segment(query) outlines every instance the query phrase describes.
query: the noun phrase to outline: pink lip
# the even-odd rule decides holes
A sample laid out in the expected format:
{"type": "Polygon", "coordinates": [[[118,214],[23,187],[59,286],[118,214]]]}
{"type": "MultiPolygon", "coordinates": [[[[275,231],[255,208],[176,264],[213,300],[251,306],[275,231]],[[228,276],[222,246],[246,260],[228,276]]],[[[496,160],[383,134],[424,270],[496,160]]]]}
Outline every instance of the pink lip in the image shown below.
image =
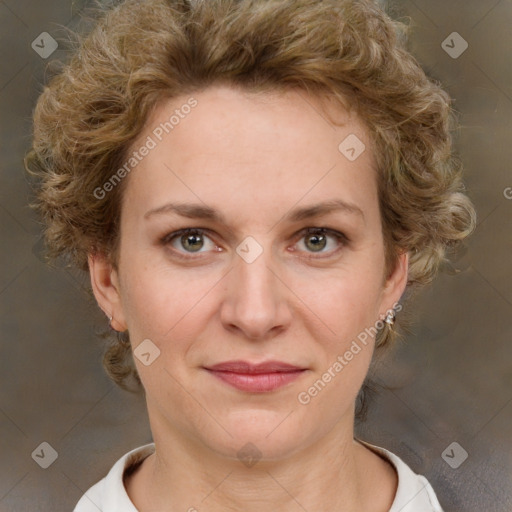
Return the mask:
{"type": "Polygon", "coordinates": [[[278,361],[269,361],[258,364],[253,364],[243,361],[229,361],[206,368],[213,375],[228,384],[242,391],[255,392],[266,392],[274,390],[283,386],[298,378],[305,370],[305,368],[301,368],[290,364],[278,361]]]}

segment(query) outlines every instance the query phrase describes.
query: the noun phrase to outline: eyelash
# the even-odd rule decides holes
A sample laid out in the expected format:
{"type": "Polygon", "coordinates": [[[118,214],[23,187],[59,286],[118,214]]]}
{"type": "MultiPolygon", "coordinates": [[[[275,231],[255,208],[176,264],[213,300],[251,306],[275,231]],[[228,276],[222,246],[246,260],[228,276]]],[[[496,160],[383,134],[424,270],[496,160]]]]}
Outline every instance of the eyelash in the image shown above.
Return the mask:
{"type": "MultiPolygon", "coordinates": [[[[323,258],[331,256],[338,252],[341,247],[346,245],[350,241],[345,234],[328,228],[310,227],[312,228],[306,228],[297,233],[295,238],[299,241],[309,235],[327,235],[336,239],[340,247],[329,253],[328,256],[320,256],[320,258],[323,258]]],[[[160,239],[160,243],[165,246],[167,246],[175,239],[184,235],[195,235],[206,236],[211,239],[209,235],[210,231],[202,228],[185,228],[166,235],[160,239]]],[[[190,260],[202,258],[200,255],[205,253],[195,253],[199,255],[195,257],[193,252],[185,253],[189,255],[187,257],[181,252],[175,249],[172,249],[175,255],[180,258],[190,260]]],[[[319,259],[318,256],[309,256],[306,258],[319,259]]],[[[322,251],[316,254],[324,254],[322,251]]],[[[310,253],[313,255],[316,253],[312,252],[310,253]]]]}

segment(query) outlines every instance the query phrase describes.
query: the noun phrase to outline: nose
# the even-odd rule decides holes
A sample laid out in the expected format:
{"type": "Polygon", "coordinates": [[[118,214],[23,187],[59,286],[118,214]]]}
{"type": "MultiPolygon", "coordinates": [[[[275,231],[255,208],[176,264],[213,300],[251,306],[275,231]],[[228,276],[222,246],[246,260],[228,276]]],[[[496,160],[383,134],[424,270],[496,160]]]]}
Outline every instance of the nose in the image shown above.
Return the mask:
{"type": "Polygon", "coordinates": [[[266,340],[282,332],[290,325],[292,316],[289,300],[291,293],[272,261],[271,250],[264,250],[256,260],[249,263],[237,255],[235,256],[234,267],[226,277],[225,291],[220,312],[221,321],[227,330],[241,334],[246,338],[252,340],[266,340]]]}

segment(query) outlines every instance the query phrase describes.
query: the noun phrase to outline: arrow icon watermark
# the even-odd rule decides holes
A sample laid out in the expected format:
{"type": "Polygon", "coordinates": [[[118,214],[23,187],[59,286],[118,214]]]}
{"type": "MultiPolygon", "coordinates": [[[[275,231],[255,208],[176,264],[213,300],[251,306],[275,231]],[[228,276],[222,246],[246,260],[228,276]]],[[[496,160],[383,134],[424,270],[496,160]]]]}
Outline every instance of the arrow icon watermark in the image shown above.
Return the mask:
{"type": "Polygon", "coordinates": [[[58,47],[58,43],[50,34],[46,32],[42,32],[32,41],[31,46],[34,51],[39,54],[40,58],[47,59],[58,47]]]}
{"type": "Polygon", "coordinates": [[[42,442],[32,453],[31,455],[33,459],[41,468],[46,469],[58,458],[58,452],[47,442],[42,442]]]}
{"type": "Polygon", "coordinates": [[[145,339],[136,347],[133,353],[145,366],[149,366],[159,357],[161,352],[157,345],[149,339],[145,339]]]}
{"type": "Polygon", "coordinates": [[[447,54],[454,59],[456,59],[465,52],[469,45],[467,41],[457,32],[452,32],[441,44],[442,47],[447,54]]]}
{"type": "Polygon", "coordinates": [[[239,256],[247,263],[251,263],[255,261],[262,253],[263,249],[259,243],[252,237],[248,236],[237,246],[236,251],[239,256]]]}
{"type": "Polygon", "coordinates": [[[354,134],[350,134],[339,144],[338,149],[349,161],[354,161],[365,151],[366,147],[362,140],[354,134]]]}

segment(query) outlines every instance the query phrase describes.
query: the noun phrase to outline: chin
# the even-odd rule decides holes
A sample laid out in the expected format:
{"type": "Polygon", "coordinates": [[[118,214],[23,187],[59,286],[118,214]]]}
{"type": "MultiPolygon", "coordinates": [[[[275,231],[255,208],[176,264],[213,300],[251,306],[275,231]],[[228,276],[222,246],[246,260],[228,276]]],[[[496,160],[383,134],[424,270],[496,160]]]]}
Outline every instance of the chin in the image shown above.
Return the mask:
{"type": "Polygon", "coordinates": [[[290,414],[291,410],[281,412],[251,409],[251,410],[237,412],[223,418],[222,425],[228,432],[220,432],[217,424],[215,428],[215,435],[204,440],[205,431],[200,432],[204,442],[214,451],[220,455],[232,459],[237,459],[242,462],[255,460],[268,461],[284,459],[291,456],[313,442],[320,433],[312,431],[308,433],[307,425],[300,421],[296,412],[290,414]]]}

